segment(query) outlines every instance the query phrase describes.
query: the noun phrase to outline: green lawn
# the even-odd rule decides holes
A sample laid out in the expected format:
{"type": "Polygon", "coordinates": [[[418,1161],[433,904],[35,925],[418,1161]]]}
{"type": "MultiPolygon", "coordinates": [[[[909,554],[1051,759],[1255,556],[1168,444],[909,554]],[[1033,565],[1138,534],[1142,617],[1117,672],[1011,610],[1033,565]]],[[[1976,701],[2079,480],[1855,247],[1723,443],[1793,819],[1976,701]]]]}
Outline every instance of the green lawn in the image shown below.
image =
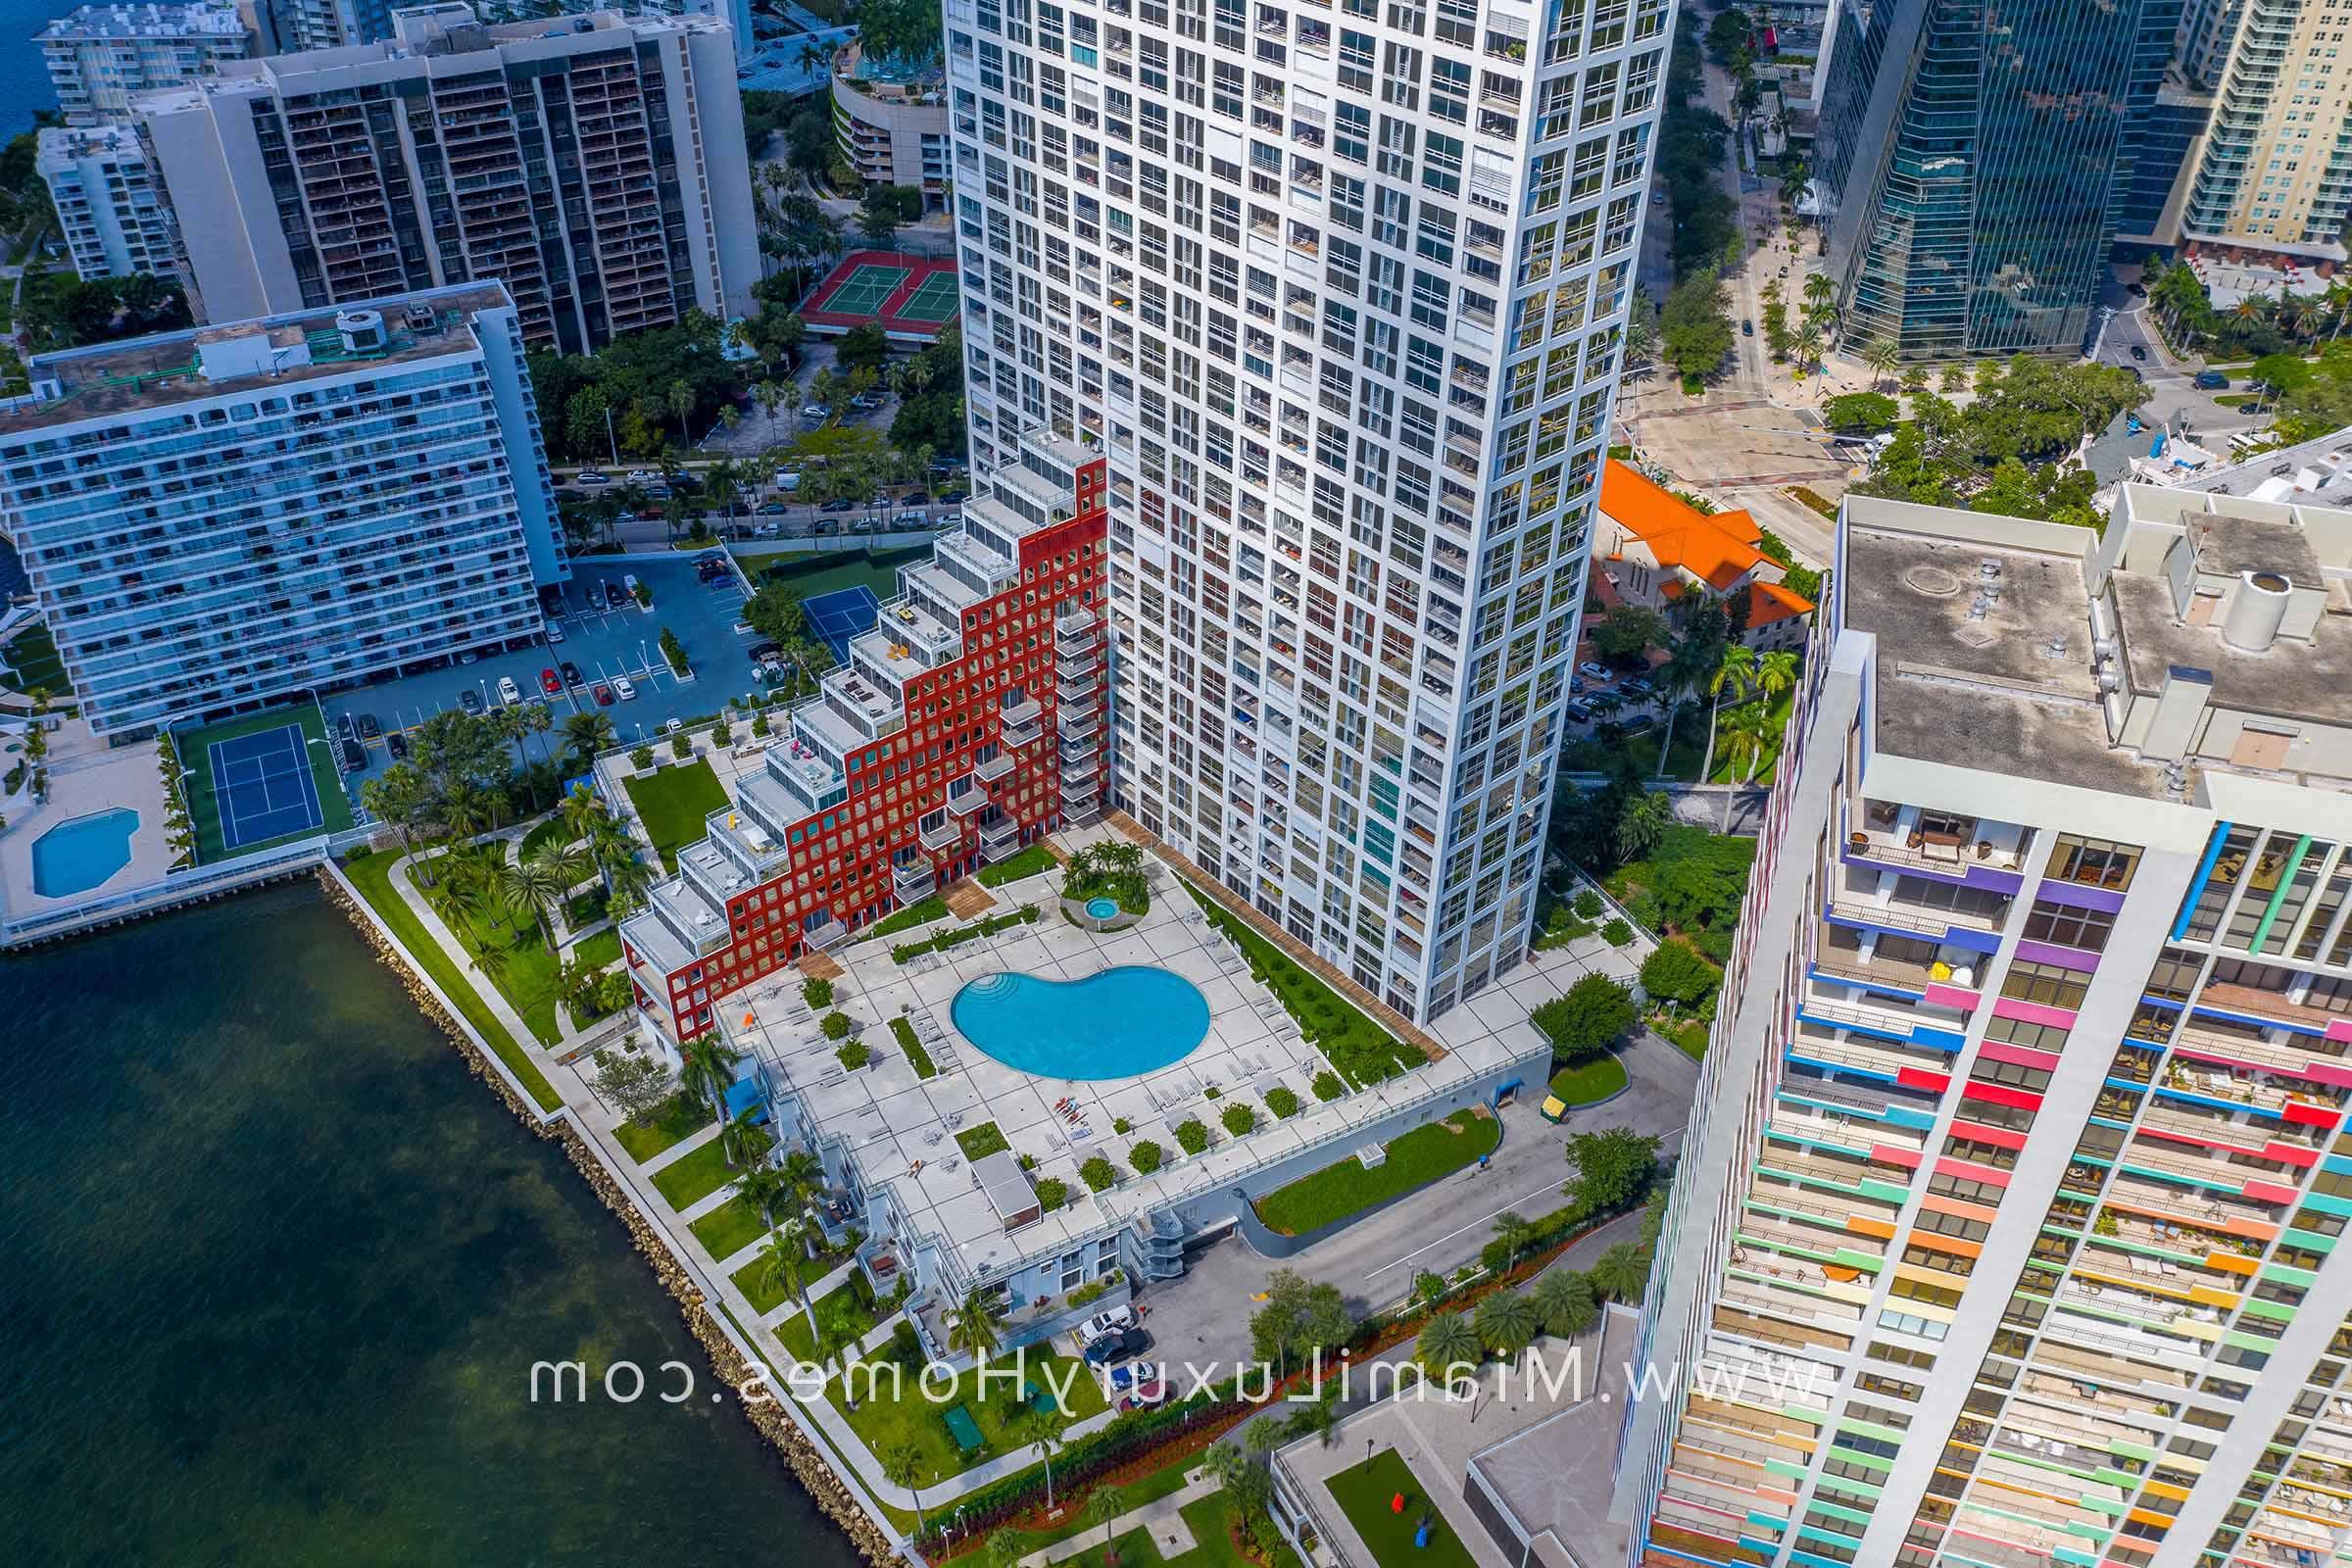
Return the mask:
{"type": "Polygon", "coordinates": [[[570,953],[575,961],[601,967],[619,960],[621,956],[621,944],[617,929],[608,927],[583,939],[572,947],[570,953]]]}
{"type": "Polygon", "coordinates": [[[389,884],[396,853],[352,856],[343,868],[347,877],[415,961],[421,966],[544,1111],[561,1108],[563,1101],[514,1038],[503,1027],[440,945],[428,937],[420,922],[389,884]]]}
{"type": "MultiPolygon", "coordinates": [[[[1126,1509],[1135,1509],[1180,1491],[1185,1485],[1185,1470],[1200,1465],[1200,1455],[1194,1451],[1120,1488],[1126,1509]]],[[[1087,1524],[1082,1513],[1073,1513],[1072,1517],[1056,1527],[1039,1531],[1011,1531],[1024,1544],[1024,1551],[1034,1551],[1090,1531],[1100,1535],[1100,1526],[1087,1524]]],[[[1221,1494],[1187,1506],[1186,1513],[1200,1502],[1223,1501],[1221,1494]]],[[[1087,1554],[1091,1563],[1101,1563],[1099,1548],[1087,1554]]],[[[1123,1547],[1132,1538],[1121,1538],[1123,1547]]],[[[1122,1548],[1122,1563],[1129,1559],[1122,1548]]]]}
{"type": "Polygon", "coordinates": [[[1023,849],[1006,860],[986,866],[977,873],[976,880],[983,886],[994,888],[1050,870],[1057,863],[1043,844],[1034,844],[1023,849]]]}
{"type": "Polygon", "coordinates": [[[1426,1064],[1421,1052],[1390,1036],[1361,1011],[1237,916],[1198,889],[1178,879],[1215,927],[1237,943],[1254,974],[1259,974],[1307,1038],[1318,1047],[1340,1072],[1361,1086],[1426,1064]]]}
{"type": "Polygon", "coordinates": [[[1615,1054],[1605,1054],[1589,1061],[1563,1066],[1553,1074],[1549,1084],[1550,1092],[1571,1107],[1591,1104],[1606,1099],[1624,1089],[1629,1081],[1626,1070],[1615,1054]]]}
{"type": "Polygon", "coordinates": [[[729,800],[707,760],[698,759],[690,764],[666,766],[656,773],[630,776],[624,784],[642,823],[668,871],[675,871],[676,854],[684,847],[706,837],[706,820],[710,812],[727,806],[729,800]]]}
{"type": "Polygon", "coordinates": [[[867,940],[906,930],[947,917],[950,912],[942,900],[932,895],[864,928],[859,934],[859,940],[867,940]]]}
{"type": "Polygon", "coordinates": [[[776,552],[763,554],[748,550],[736,551],[746,570],[756,582],[782,581],[793,587],[805,599],[854,587],[867,587],[882,601],[898,596],[898,570],[904,565],[920,564],[930,558],[929,548],[919,546],[898,551],[846,553],[776,552]]]}
{"type": "MultiPolygon", "coordinates": [[[[518,918],[492,903],[478,903],[444,920],[490,976],[492,982],[542,1044],[555,1044],[562,1036],[557,1017],[559,957],[543,941],[536,923],[526,917],[518,918]]],[[[439,860],[460,856],[486,857],[506,855],[504,841],[463,848],[424,863],[433,876],[447,875],[439,860]]]]}
{"type": "Polygon", "coordinates": [[[675,1209],[682,1211],[733,1179],[739,1172],[727,1164],[721,1139],[714,1138],[658,1172],[654,1178],[654,1186],[675,1209]]]}
{"type": "Polygon", "coordinates": [[[1671,1041],[1680,1049],[1694,1059],[1703,1059],[1707,1046],[1708,1027],[1691,1019],[1679,1022],[1653,1023],[1658,1033],[1671,1041]]]}
{"type": "MultiPolygon", "coordinates": [[[[1234,1504],[1221,1491],[1184,1504],[1179,1511],[1197,1543],[1193,1549],[1173,1556],[1164,1555],[1148,1529],[1138,1529],[1118,1537],[1113,1552],[1106,1554],[1100,1542],[1102,1526],[1080,1526],[1073,1534],[1093,1533],[1085,1549],[1064,1561],[1062,1568],[1148,1568],[1154,1563],[1169,1568],[1263,1568],[1259,1561],[1237,1550],[1225,1521],[1234,1504]]],[[[1296,1568],[1296,1556],[1284,1547],[1274,1557],[1278,1568],[1296,1568]]],[[[1138,1507],[1131,1489],[1120,1490],[1128,1508],[1138,1507]]]]}
{"type": "MultiPolygon", "coordinates": [[[[197,863],[204,865],[352,827],[352,813],[332,749],[327,744],[326,723],[315,700],[196,729],[176,731],[172,739],[181,767],[189,772],[183,784],[187,808],[197,839],[197,863]],[[225,845],[209,748],[214,743],[281,728],[291,723],[300,730],[324,824],[266,839],[240,843],[232,850],[225,845]]],[[[276,785],[282,801],[286,783],[276,785]]]]}
{"type": "Polygon", "coordinates": [[[1004,1151],[1009,1148],[1008,1143],[996,1122],[991,1121],[955,1133],[956,1140],[966,1159],[975,1161],[989,1154],[1004,1151]]]}
{"type": "Polygon", "coordinates": [[[561,814],[553,814],[533,827],[522,840],[518,852],[518,859],[529,860],[544,847],[551,844],[562,845],[577,842],[578,836],[561,814]]]}
{"type": "Polygon", "coordinates": [[[693,1222],[690,1228],[714,1260],[722,1262],[765,1234],[767,1227],[758,1208],[742,1197],[736,1197],[693,1222]]]}
{"type": "MultiPolygon", "coordinates": [[[[1563,752],[1563,765],[1574,771],[1605,771],[1616,754],[1624,757],[1642,778],[1657,776],[1664,722],[1662,716],[1654,729],[1624,738],[1613,755],[1596,740],[1572,742],[1563,752]]],[[[1742,757],[1736,767],[1726,749],[1726,738],[1718,731],[1715,760],[1707,781],[1718,784],[1748,782],[1760,787],[1774,783],[1782,735],[1793,701],[1792,693],[1784,693],[1775,699],[1769,721],[1769,740],[1763,757],[1750,780],[1747,760],[1742,757]]],[[[1705,760],[1708,726],[1708,709],[1695,703],[1684,710],[1675,724],[1668,777],[1685,782],[1696,782],[1705,760]]]]}
{"type": "Polygon", "coordinates": [[[1379,1568],[1474,1568],[1473,1558],[1430,1498],[1429,1488],[1391,1447],[1331,1477],[1326,1486],[1345,1516],[1364,1542],[1379,1568]],[[1426,1547],[1415,1547],[1415,1535],[1424,1516],[1430,1519],[1430,1540],[1426,1547]],[[1406,1501],[1402,1512],[1392,1511],[1392,1499],[1400,1493],[1406,1501]]]}
{"type": "Polygon", "coordinates": [[[47,626],[37,623],[27,626],[0,648],[0,684],[22,693],[40,687],[61,703],[72,695],[62,659],[47,626]]]}
{"type": "Polygon", "coordinates": [[[1390,1142],[1384,1163],[1368,1170],[1351,1155],[1257,1199],[1254,1207],[1267,1227],[1285,1235],[1303,1234],[1463,1168],[1494,1150],[1499,1141],[1500,1127],[1495,1119],[1461,1109],[1440,1122],[1417,1128],[1390,1142]]]}
{"type": "Polygon", "coordinates": [[[641,1163],[668,1149],[714,1121],[713,1111],[707,1100],[680,1092],[662,1103],[644,1125],[623,1122],[615,1131],[615,1139],[634,1161],[641,1163]]]}
{"type": "MultiPolygon", "coordinates": [[[[820,1322],[844,1339],[863,1336],[877,1326],[879,1316],[871,1290],[862,1273],[854,1270],[841,1286],[814,1300],[813,1305],[820,1322]]],[[[778,1323],[774,1332],[800,1362],[814,1361],[818,1352],[805,1313],[795,1310],[778,1323]]],[[[764,1259],[758,1259],[736,1274],[735,1282],[763,1313],[786,1298],[786,1293],[774,1290],[760,1291],[751,1288],[764,1259]]],[[[811,1260],[811,1270],[824,1270],[824,1262],[811,1260]]]]}
{"type": "MultiPolygon", "coordinates": [[[[867,1399],[864,1373],[857,1374],[861,1403],[856,1411],[848,1408],[840,1377],[828,1383],[827,1395],[872,1452],[885,1453],[902,1443],[915,1447],[925,1473],[949,1478],[990,1458],[1021,1449],[1007,1428],[1021,1400],[1001,1375],[991,1377],[983,1394],[974,1368],[966,1368],[940,1398],[927,1397],[913,1374],[906,1374],[893,1398],[888,1372],[881,1373],[875,1396],[867,1399]],[[984,1439],[984,1448],[967,1457],[958,1449],[945,1427],[944,1413],[960,1402],[970,1411],[984,1439]]],[[[1070,1371],[1069,1414],[1081,1420],[1106,1408],[1097,1374],[1069,1357],[1040,1354],[1031,1347],[1025,1364],[1030,1379],[1042,1389],[1070,1371]]],[[[934,1375],[930,1387],[938,1390],[941,1381],[934,1375]]]]}

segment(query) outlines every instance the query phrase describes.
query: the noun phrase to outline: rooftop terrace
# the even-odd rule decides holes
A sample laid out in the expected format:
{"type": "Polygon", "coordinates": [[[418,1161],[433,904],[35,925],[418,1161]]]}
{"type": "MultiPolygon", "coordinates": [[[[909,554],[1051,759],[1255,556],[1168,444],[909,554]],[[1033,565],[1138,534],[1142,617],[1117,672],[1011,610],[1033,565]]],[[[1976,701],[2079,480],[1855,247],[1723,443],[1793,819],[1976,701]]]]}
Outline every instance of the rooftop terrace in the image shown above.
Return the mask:
{"type": "Polygon", "coordinates": [[[474,312],[510,305],[503,283],[489,281],[214,325],[38,356],[27,367],[33,394],[0,405],[0,436],[124,413],[144,412],[237,391],[295,386],[310,380],[350,373],[357,366],[394,364],[472,351],[477,347],[467,321],[474,312]],[[368,310],[381,313],[381,346],[356,348],[347,343],[338,321],[368,310]],[[413,305],[431,315],[431,325],[413,324],[408,313],[413,305]]]}

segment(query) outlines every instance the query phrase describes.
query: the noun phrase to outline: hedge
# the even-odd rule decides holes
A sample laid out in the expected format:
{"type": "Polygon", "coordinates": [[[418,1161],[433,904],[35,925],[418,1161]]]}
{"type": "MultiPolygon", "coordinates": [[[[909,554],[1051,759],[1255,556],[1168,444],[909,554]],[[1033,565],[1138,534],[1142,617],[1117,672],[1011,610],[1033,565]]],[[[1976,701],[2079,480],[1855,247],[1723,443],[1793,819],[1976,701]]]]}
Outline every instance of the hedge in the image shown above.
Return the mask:
{"type": "Polygon", "coordinates": [[[903,965],[924,953],[943,951],[964,942],[993,935],[1016,925],[1035,922],[1040,916],[1039,906],[1030,905],[1008,914],[987,918],[973,924],[949,930],[925,941],[896,946],[892,950],[893,960],[903,965]]]}
{"type": "Polygon", "coordinates": [[[891,1028],[895,1038],[919,1078],[930,1078],[936,1075],[937,1068],[907,1019],[904,1015],[892,1017],[891,1028]]]}

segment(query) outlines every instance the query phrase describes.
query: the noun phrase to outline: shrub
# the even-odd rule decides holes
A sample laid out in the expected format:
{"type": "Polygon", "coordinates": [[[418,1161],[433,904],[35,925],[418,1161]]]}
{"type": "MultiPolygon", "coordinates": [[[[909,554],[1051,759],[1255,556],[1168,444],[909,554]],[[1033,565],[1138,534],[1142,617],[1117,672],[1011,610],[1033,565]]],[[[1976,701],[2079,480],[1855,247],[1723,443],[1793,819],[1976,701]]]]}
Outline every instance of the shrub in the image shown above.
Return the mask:
{"type": "Polygon", "coordinates": [[[835,1053],[845,1069],[856,1070],[865,1065],[871,1058],[871,1051],[862,1041],[851,1041],[835,1053]]]}
{"type": "Polygon", "coordinates": [[[1088,1305],[1102,1297],[1108,1288],[1108,1280],[1097,1279],[1083,1283],[1067,1292],[1065,1298],[1068,1305],[1075,1306],[1088,1305]]]}
{"type": "Polygon", "coordinates": [[[751,734],[756,738],[765,738],[770,732],[770,723],[764,710],[754,711],[750,726],[751,734]]]}
{"type": "Polygon", "coordinates": [[[1296,1093],[1286,1086],[1278,1086],[1267,1092],[1264,1098],[1267,1108],[1276,1118],[1287,1118],[1296,1114],[1300,1107],[1300,1102],[1296,1093]]]}
{"type": "Polygon", "coordinates": [[[1174,1129],[1174,1134],[1180,1146],[1187,1153],[1196,1154],[1203,1152],[1209,1146],[1209,1134],[1205,1126],[1197,1118],[1188,1118],[1174,1129]]]}
{"type": "Polygon", "coordinates": [[[967,1159],[976,1161],[992,1153],[1007,1151],[1009,1146],[1002,1131],[993,1120],[956,1133],[955,1137],[960,1151],[967,1159]]]}
{"type": "Polygon", "coordinates": [[[821,1020],[820,1029],[825,1039],[838,1042],[847,1038],[851,1032],[852,1026],[851,1019],[844,1013],[834,1010],[821,1020]]]}
{"type": "Polygon", "coordinates": [[[897,1016],[890,1021],[893,1034],[919,1078],[929,1078],[936,1075],[937,1068],[924,1046],[916,1035],[910,1022],[905,1016],[897,1016]]]}
{"type": "Polygon", "coordinates": [[[1079,1173],[1091,1190],[1101,1192],[1114,1185],[1118,1179],[1115,1166],[1104,1156],[1099,1153],[1089,1157],[1081,1166],[1079,1173]]]}
{"type": "Polygon", "coordinates": [[[1312,1091],[1319,1101],[1327,1102],[1335,1101],[1345,1094],[1345,1086],[1337,1074],[1327,1069],[1317,1073],[1311,1084],[1312,1091]]]}
{"type": "Polygon", "coordinates": [[[1719,978],[1715,969],[1684,941],[1664,941],[1643,962],[1640,971],[1641,984],[1652,999],[1689,1005],[1697,1004],[1714,991],[1719,978]]]}
{"type": "Polygon", "coordinates": [[[813,1008],[829,1007],[834,998],[834,986],[830,979],[812,977],[805,981],[801,989],[804,1000],[813,1008]]]}
{"type": "Polygon", "coordinates": [[[1549,1039],[1555,1055],[1567,1060],[1580,1060],[1600,1054],[1637,1023],[1637,1011],[1629,987],[1604,975],[1591,973],[1579,979],[1566,995],[1544,1004],[1533,1010],[1530,1020],[1549,1039]]]}
{"type": "Polygon", "coordinates": [[[1043,1211],[1051,1212],[1062,1207],[1067,1201],[1068,1195],[1067,1184],[1058,1179],[1050,1177],[1037,1180],[1032,1184],[1043,1211]]]}
{"type": "Polygon", "coordinates": [[[692,745],[689,737],[682,729],[671,737],[671,751],[674,758],[682,760],[692,757],[692,745]]]}
{"type": "Polygon", "coordinates": [[[1599,894],[1590,887],[1579,889],[1571,904],[1574,913],[1584,920],[1596,920],[1603,911],[1604,904],[1599,894]]]}
{"type": "Polygon", "coordinates": [[[1131,1124],[1128,1118],[1118,1117],[1113,1120],[1113,1128],[1114,1134],[1123,1135],[1131,1131],[1131,1124]]]}
{"type": "Polygon", "coordinates": [[[726,747],[732,743],[732,729],[722,717],[710,730],[710,740],[715,747],[726,747]]]}
{"type": "Polygon", "coordinates": [[[1212,1085],[1203,1090],[1204,1099],[1213,1101],[1221,1098],[1222,1092],[1219,1087],[1212,1085]]]}
{"type": "Polygon", "coordinates": [[[1156,1171],[1164,1163],[1164,1151],[1156,1142],[1146,1140],[1135,1144],[1129,1151],[1129,1161],[1139,1173],[1147,1176],[1156,1171]]]}
{"type": "Polygon", "coordinates": [[[1256,1126],[1255,1114],[1249,1105],[1237,1103],[1225,1107],[1221,1119],[1228,1132],[1236,1137],[1248,1136],[1256,1126]]]}
{"type": "Polygon", "coordinates": [[[640,744],[630,754],[630,760],[633,768],[642,771],[651,769],[655,764],[655,753],[650,745],[640,744]]]}
{"type": "Polygon", "coordinates": [[[1630,923],[1621,917],[1613,917],[1600,927],[1601,938],[1612,947],[1623,947],[1632,941],[1635,933],[1630,923]]]}

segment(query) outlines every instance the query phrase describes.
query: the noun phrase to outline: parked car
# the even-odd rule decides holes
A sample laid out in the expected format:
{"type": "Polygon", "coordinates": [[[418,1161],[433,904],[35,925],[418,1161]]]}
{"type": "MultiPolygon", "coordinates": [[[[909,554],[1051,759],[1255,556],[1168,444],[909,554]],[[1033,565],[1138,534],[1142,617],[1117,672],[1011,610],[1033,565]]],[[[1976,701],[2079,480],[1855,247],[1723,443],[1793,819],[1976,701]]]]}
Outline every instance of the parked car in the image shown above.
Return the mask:
{"type": "Polygon", "coordinates": [[[1153,1408],[1165,1401],[1168,1396],[1168,1390],[1164,1378],[1137,1386],[1119,1399],[1117,1407],[1119,1411],[1124,1412],[1153,1408]]]}
{"type": "Polygon", "coordinates": [[[565,640],[565,634],[560,622],[553,619],[548,619],[543,622],[543,634],[547,642],[551,645],[560,643],[565,640]]]}
{"type": "Polygon", "coordinates": [[[1580,723],[1592,721],[1596,715],[1597,710],[1589,703],[1581,700],[1575,700],[1568,703],[1566,710],[1571,718],[1580,723]]]}
{"type": "Polygon", "coordinates": [[[1607,667],[1595,662],[1588,661],[1577,664],[1577,673],[1597,683],[1606,683],[1612,676],[1607,667]]]}
{"type": "Polygon", "coordinates": [[[770,502],[761,505],[758,510],[758,514],[763,516],[782,516],[786,514],[789,509],[783,502],[770,502]]]}
{"type": "Polygon", "coordinates": [[[598,486],[609,484],[612,482],[610,475],[597,470],[583,470],[575,476],[574,482],[579,485],[598,486]]]}
{"type": "Polygon", "coordinates": [[[957,488],[942,492],[936,498],[941,504],[958,504],[968,499],[968,491],[961,488],[957,488]]]}
{"type": "Polygon", "coordinates": [[[381,733],[380,722],[374,714],[365,712],[358,715],[358,729],[360,738],[364,741],[377,738],[381,733]]]}
{"type": "Polygon", "coordinates": [[[508,676],[501,676],[496,687],[500,703],[513,706],[520,701],[519,690],[514,680],[508,676]]]}
{"type": "Polygon", "coordinates": [[[544,692],[550,695],[560,694],[563,689],[563,683],[555,668],[543,668],[539,677],[541,687],[544,692]]]}
{"type": "Polygon", "coordinates": [[[1646,677],[1637,676],[1623,682],[1621,689],[1625,694],[1640,698],[1649,698],[1654,692],[1655,688],[1646,677]]]}
{"type": "Polygon", "coordinates": [[[1123,1332],[1137,1325],[1132,1306],[1121,1304],[1097,1313],[1080,1324],[1076,1331],[1082,1345],[1089,1344],[1107,1335],[1123,1332]]]}
{"type": "Polygon", "coordinates": [[[2128,294],[2135,298],[2146,298],[2148,292],[2145,287],[2136,282],[2126,285],[2128,294]]]}
{"type": "Polygon", "coordinates": [[[781,524],[771,521],[758,525],[753,531],[754,538],[775,538],[781,535],[781,524]]]}
{"type": "Polygon", "coordinates": [[[409,753],[409,745],[403,732],[395,730],[385,736],[387,752],[393,760],[398,761],[406,759],[409,753]]]}
{"type": "Polygon", "coordinates": [[[638,468],[629,470],[626,475],[626,481],[635,484],[647,484],[658,482],[662,476],[657,470],[638,468]]]}
{"type": "Polygon", "coordinates": [[[353,714],[347,711],[339,715],[338,728],[343,739],[356,741],[359,737],[359,731],[353,714]]]}
{"type": "Polygon", "coordinates": [[[605,602],[610,609],[622,609],[629,601],[629,597],[617,584],[608,580],[601,584],[605,602]]]}
{"type": "Polygon", "coordinates": [[[1754,333],[1754,324],[1751,318],[1743,318],[1741,324],[1741,332],[1743,336],[1753,337],[1754,333]]]}
{"type": "Polygon", "coordinates": [[[600,682],[593,687],[592,695],[598,707],[608,707],[612,705],[615,700],[614,693],[610,685],[600,682]]]}
{"type": "Polygon", "coordinates": [[[842,513],[852,511],[865,504],[846,498],[840,498],[823,504],[819,510],[826,513],[842,513]]]}
{"type": "Polygon", "coordinates": [[[622,702],[634,700],[637,694],[634,684],[627,677],[615,676],[610,683],[615,697],[622,702]]]}
{"type": "Polygon", "coordinates": [[[570,687],[578,687],[584,683],[582,671],[575,663],[565,660],[560,666],[564,683],[570,687]]]}
{"type": "Polygon", "coordinates": [[[365,749],[358,740],[347,738],[341,742],[339,754],[342,771],[349,773],[364,771],[368,764],[365,749]]]}
{"type": "Polygon", "coordinates": [[[2132,345],[2130,351],[2132,359],[2136,362],[2145,362],[2148,356],[2145,347],[2140,345],[2132,345]]]}
{"type": "Polygon", "coordinates": [[[477,662],[480,656],[475,650],[464,650],[458,655],[457,662],[460,665],[469,665],[477,662]]]}
{"type": "Polygon", "coordinates": [[[800,414],[805,419],[821,420],[830,416],[832,410],[827,404],[811,403],[802,407],[800,414]]]}
{"type": "Polygon", "coordinates": [[[460,708],[468,714],[478,716],[483,712],[484,704],[480,694],[472,688],[468,687],[460,691],[458,698],[460,708]]]}
{"type": "Polygon", "coordinates": [[[1152,1347],[1152,1337],[1142,1329],[1128,1328],[1115,1335],[1105,1335],[1085,1346],[1084,1356],[1089,1364],[1100,1366],[1121,1361],[1140,1354],[1152,1347]]]}
{"type": "Polygon", "coordinates": [[[1112,1390],[1124,1393],[1161,1381],[1161,1370],[1153,1363],[1135,1359],[1111,1367],[1109,1381],[1112,1390]]]}
{"type": "Polygon", "coordinates": [[[2196,388],[2204,390],[2219,390],[2228,388],[2230,384],[2230,378],[2222,372],[2211,370],[2206,370],[2198,373],[2193,379],[2193,384],[2196,388]]]}

